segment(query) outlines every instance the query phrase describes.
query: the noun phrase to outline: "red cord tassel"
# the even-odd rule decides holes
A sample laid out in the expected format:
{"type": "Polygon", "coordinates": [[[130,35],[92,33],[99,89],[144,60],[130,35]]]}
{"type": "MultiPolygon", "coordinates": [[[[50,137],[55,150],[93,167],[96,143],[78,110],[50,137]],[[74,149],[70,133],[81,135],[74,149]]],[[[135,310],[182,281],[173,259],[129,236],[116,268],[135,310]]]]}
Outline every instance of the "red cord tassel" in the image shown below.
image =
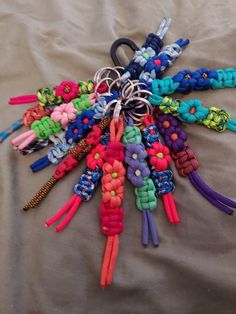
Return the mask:
{"type": "Polygon", "coordinates": [[[100,284],[103,288],[108,285],[111,285],[112,281],[113,274],[119,250],[119,237],[117,234],[113,236],[108,236],[107,239],[104,255],[103,260],[101,272],[101,279],[100,284]]]}
{"type": "Polygon", "coordinates": [[[36,102],[38,101],[38,97],[36,95],[32,94],[30,95],[26,95],[13,97],[9,99],[8,104],[13,105],[29,104],[30,103],[36,102]]]}
{"type": "Polygon", "coordinates": [[[55,229],[56,232],[59,232],[65,229],[68,225],[77,212],[82,201],[81,197],[76,194],[74,194],[68,202],[53,216],[45,222],[45,226],[48,227],[49,227],[57,221],[65,214],[66,214],[65,218],[62,221],[55,229]]]}
{"type": "Polygon", "coordinates": [[[180,221],[179,215],[178,215],[176,206],[175,201],[172,194],[170,193],[162,195],[162,199],[164,204],[164,206],[169,222],[172,224],[178,224],[180,221]]]}

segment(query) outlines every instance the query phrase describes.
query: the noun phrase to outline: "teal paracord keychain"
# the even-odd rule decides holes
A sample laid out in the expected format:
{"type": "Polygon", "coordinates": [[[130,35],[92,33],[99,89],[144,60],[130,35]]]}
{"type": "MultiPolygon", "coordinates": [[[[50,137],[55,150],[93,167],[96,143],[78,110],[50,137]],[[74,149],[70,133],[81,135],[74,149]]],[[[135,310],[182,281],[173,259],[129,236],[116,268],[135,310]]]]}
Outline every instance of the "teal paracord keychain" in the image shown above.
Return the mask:
{"type": "Polygon", "coordinates": [[[176,100],[166,95],[170,95],[176,92],[187,94],[193,91],[202,91],[212,89],[212,90],[236,87],[236,69],[214,70],[209,70],[205,68],[202,68],[194,72],[187,70],[181,71],[171,78],[172,77],[166,77],[162,80],[154,80],[151,85],[152,95],[149,99],[153,105],[157,105],[160,111],[166,114],[171,114],[179,119],[180,121],[193,124],[194,123],[199,124],[211,129],[221,132],[227,129],[236,133],[236,120],[231,118],[230,113],[223,109],[218,108],[214,106],[208,108],[202,105],[201,101],[197,99],[193,100],[182,101],[176,100]]]}

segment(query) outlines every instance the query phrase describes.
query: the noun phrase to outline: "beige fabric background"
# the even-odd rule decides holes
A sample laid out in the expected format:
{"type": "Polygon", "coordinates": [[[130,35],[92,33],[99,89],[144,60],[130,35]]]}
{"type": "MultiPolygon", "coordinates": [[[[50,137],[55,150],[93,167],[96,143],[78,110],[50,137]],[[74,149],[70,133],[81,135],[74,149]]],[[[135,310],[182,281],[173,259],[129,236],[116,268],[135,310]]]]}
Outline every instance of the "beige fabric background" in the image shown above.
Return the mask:
{"type": "MultiPolygon", "coordinates": [[[[187,179],[176,177],[177,188],[175,194],[182,222],[177,226],[171,226],[167,221],[160,200],[155,217],[161,243],[158,249],[151,247],[144,249],[140,243],[140,229],[141,215],[135,207],[133,191],[130,184],[126,183],[125,218],[125,231],[120,238],[120,250],[112,286],[104,290],[99,288],[99,274],[105,239],[99,232],[97,204],[100,200],[100,188],[91,202],[83,205],[67,230],[60,234],[54,233],[53,229],[45,229],[43,225],[45,219],[57,211],[70,197],[72,188],[82,170],[82,166],[57,185],[47,198],[38,208],[26,213],[20,210],[25,203],[53,172],[53,166],[37,174],[32,174],[28,166],[45,152],[24,157],[12,150],[8,140],[1,145],[0,183],[0,314],[11,314],[124,313],[195,314],[236,314],[236,282],[235,278],[236,242],[236,217],[228,217],[210,205],[192,188],[187,179]]],[[[9,96],[33,92],[38,88],[47,85],[51,86],[65,79],[80,80],[92,77],[97,68],[112,64],[109,54],[110,44],[119,37],[129,37],[140,45],[148,33],[156,30],[163,16],[172,17],[173,23],[165,39],[165,43],[171,43],[179,37],[188,37],[192,42],[174,66],[168,72],[169,76],[184,68],[196,69],[203,65],[212,68],[235,67],[236,5],[236,1],[170,1],[130,1],[98,1],[55,0],[48,1],[0,0],[0,32],[1,48],[0,69],[1,85],[0,125],[2,130],[23,113],[26,107],[13,107],[5,105],[9,96]]],[[[200,173],[210,185],[227,196],[235,199],[236,169],[235,165],[236,135],[229,132],[221,134],[195,126],[188,126],[189,142],[199,158],[201,164],[200,173]]],[[[236,90],[224,90],[213,92],[196,93],[185,97],[200,97],[206,105],[218,105],[227,109],[236,117],[236,90]]]]}

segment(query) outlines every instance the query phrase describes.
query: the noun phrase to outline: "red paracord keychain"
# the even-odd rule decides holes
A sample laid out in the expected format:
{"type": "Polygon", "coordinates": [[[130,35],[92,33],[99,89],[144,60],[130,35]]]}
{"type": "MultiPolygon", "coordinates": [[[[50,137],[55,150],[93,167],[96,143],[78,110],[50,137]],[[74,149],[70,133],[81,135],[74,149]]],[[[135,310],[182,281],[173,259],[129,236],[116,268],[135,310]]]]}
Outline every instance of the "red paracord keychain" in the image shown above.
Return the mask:
{"type": "Polygon", "coordinates": [[[102,287],[112,284],[112,278],[118,252],[119,248],[119,235],[123,230],[123,209],[121,205],[124,195],[125,168],[123,163],[124,159],[124,147],[120,140],[124,129],[123,120],[119,118],[117,125],[113,117],[110,126],[110,142],[109,142],[104,156],[105,162],[103,166],[102,189],[103,194],[102,201],[100,205],[101,233],[107,236],[107,240],[104,255],[101,272],[101,279],[100,283],[102,287]]]}
{"type": "Polygon", "coordinates": [[[78,145],[71,149],[69,153],[65,159],[58,165],[53,175],[40,189],[35,195],[23,208],[23,210],[28,210],[28,209],[36,207],[46,196],[57,182],[65,176],[69,172],[78,165],[80,160],[91,150],[93,146],[98,144],[100,140],[100,137],[104,130],[108,126],[110,122],[110,118],[108,117],[102,120],[98,125],[93,126],[92,131],[88,135],[86,139],[83,139],[78,142],[78,145]]]}

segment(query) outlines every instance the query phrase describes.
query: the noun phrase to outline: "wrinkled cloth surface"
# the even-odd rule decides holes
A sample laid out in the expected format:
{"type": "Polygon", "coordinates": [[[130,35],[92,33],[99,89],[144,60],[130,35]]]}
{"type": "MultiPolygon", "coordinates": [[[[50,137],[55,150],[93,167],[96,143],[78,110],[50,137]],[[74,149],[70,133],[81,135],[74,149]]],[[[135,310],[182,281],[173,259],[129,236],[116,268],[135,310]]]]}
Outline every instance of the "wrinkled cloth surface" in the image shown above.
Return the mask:
{"type": "MultiPolygon", "coordinates": [[[[10,139],[21,133],[22,129],[1,144],[0,187],[0,314],[42,314],[107,313],[212,314],[234,314],[236,310],[236,222],[235,217],[226,216],[211,205],[192,187],[186,178],[180,178],[175,170],[176,189],[174,194],[182,221],[177,227],[168,223],[161,201],[158,199],[158,208],[154,215],[160,238],[160,248],[143,248],[140,241],[141,223],[141,213],[136,209],[133,189],[130,183],[126,183],[124,232],[120,237],[120,250],[114,275],[113,285],[103,290],[99,287],[100,269],[106,238],[100,234],[98,206],[101,199],[100,186],[93,199],[82,206],[67,229],[58,235],[53,228],[44,229],[44,221],[62,207],[72,195],[72,189],[84,167],[84,163],[59,183],[39,206],[26,213],[21,211],[22,207],[54,172],[54,165],[36,174],[31,173],[29,166],[33,161],[45,154],[46,150],[24,157],[10,148],[10,139]]],[[[22,115],[28,106],[8,106],[7,101],[10,96],[32,93],[42,86],[53,86],[64,80],[82,80],[91,78],[98,68],[112,64],[109,52],[112,42],[120,37],[128,37],[141,46],[148,32],[154,32],[164,16],[173,18],[173,22],[165,38],[165,44],[170,43],[181,37],[190,39],[190,43],[176,63],[165,75],[172,75],[185,68],[194,70],[204,66],[212,69],[236,67],[236,19],[236,0],[222,1],[174,1],[169,0],[157,1],[107,1],[90,0],[86,1],[67,0],[47,1],[0,0],[0,31],[1,47],[0,70],[1,85],[0,124],[2,130],[22,115]]],[[[236,134],[227,131],[221,134],[195,125],[185,125],[189,138],[189,142],[200,161],[200,175],[217,191],[235,200],[236,172],[235,160],[236,148],[236,134]]],[[[206,106],[218,106],[229,110],[236,118],[236,89],[227,89],[218,91],[196,92],[186,96],[176,95],[180,99],[200,98],[206,106]]],[[[120,49],[120,57],[127,63],[132,54],[127,50],[120,49]]]]}

